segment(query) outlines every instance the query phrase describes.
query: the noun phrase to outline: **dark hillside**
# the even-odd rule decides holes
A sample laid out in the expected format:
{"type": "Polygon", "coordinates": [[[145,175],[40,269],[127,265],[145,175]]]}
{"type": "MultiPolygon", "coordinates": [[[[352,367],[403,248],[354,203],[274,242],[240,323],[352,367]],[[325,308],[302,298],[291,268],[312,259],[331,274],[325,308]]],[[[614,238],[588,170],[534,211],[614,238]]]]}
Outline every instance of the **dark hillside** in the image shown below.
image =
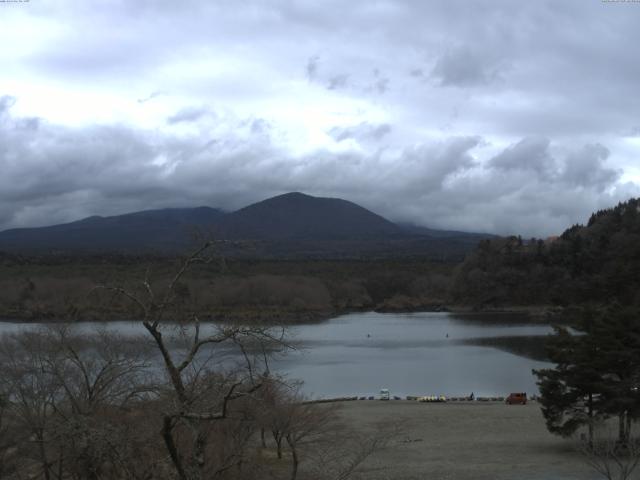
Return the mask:
{"type": "Polygon", "coordinates": [[[545,240],[533,239],[525,241],[518,237],[483,240],[460,268],[453,291],[456,301],[484,306],[523,304],[552,304],[565,305],[590,302],[605,303],[616,301],[626,304],[640,305],[640,199],[632,199],[613,208],[593,213],[586,226],[576,225],[566,230],[560,237],[545,240]]]}
{"type": "Polygon", "coordinates": [[[217,222],[224,214],[219,210],[207,207],[151,210],[138,212],[123,215],[106,217],[94,216],[79,221],[46,227],[13,229],[0,232],[0,249],[10,251],[70,251],[83,252],[106,251],[131,252],[142,250],[153,251],[171,251],[188,248],[192,243],[190,235],[195,228],[205,228],[217,222]]]}
{"type": "Polygon", "coordinates": [[[262,258],[325,258],[341,259],[411,257],[426,257],[441,261],[460,261],[485,235],[401,227],[370,211],[351,202],[339,199],[314,197],[299,193],[290,193],[259,202],[232,213],[224,213],[219,210],[207,207],[153,210],[108,217],[90,217],[76,222],[40,228],[16,229],[0,232],[0,250],[14,253],[71,255],[76,254],[166,254],[173,255],[184,252],[193,247],[196,234],[221,240],[218,252],[227,257],[262,258]]]}
{"type": "Polygon", "coordinates": [[[223,229],[224,236],[230,238],[283,239],[325,240],[330,239],[365,239],[386,237],[401,234],[402,230],[397,225],[370,211],[351,202],[340,199],[315,197],[295,192],[271,198],[251,205],[227,215],[221,224],[223,229]]]}

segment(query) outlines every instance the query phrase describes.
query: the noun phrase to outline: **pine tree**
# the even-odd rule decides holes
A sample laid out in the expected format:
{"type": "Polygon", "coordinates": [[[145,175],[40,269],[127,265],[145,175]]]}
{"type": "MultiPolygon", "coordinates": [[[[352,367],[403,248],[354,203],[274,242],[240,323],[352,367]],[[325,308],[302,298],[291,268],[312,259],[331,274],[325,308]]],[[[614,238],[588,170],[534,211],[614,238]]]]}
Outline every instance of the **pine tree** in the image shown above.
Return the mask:
{"type": "Polygon", "coordinates": [[[640,319],[637,310],[615,305],[606,309],[594,322],[592,336],[598,339],[598,360],[603,380],[603,408],[611,415],[619,416],[619,430],[618,441],[624,445],[629,441],[631,421],[640,417],[640,393],[638,389],[640,382],[640,319]]]}
{"type": "Polygon", "coordinates": [[[640,332],[640,318],[636,310],[615,305],[599,311],[589,310],[583,311],[578,322],[574,326],[575,334],[566,328],[558,327],[548,350],[549,357],[557,366],[552,369],[534,370],[541,393],[542,411],[550,432],[564,436],[569,436],[582,426],[589,426],[589,443],[593,442],[594,426],[597,420],[616,415],[619,421],[618,441],[624,445],[629,441],[631,421],[640,417],[640,332]]]}
{"type": "Polygon", "coordinates": [[[552,433],[564,436],[570,436],[583,426],[588,426],[589,442],[592,443],[596,421],[606,415],[602,403],[602,379],[596,359],[597,347],[588,335],[573,335],[567,328],[557,327],[555,338],[549,343],[548,352],[551,361],[557,364],[554,369],[533,370],[537,377],[541,395],[540,401],[548,430],[552,433]]]}

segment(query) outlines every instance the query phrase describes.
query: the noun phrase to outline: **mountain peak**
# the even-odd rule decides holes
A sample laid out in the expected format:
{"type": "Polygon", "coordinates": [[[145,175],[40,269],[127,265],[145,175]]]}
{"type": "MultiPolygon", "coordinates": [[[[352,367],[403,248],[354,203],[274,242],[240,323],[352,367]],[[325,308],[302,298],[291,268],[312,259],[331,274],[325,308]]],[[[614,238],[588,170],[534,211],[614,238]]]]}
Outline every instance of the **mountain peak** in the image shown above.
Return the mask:
{"type": "Polygon", "coordinates": [[[228,215],[225,220],[226,234],[235,237],[276,239],[293,238],[303,239],[307,238],[324,239],[381,237],[398,234],[400,230],[398,226],[378,215],[360,206],[345,200],[333,198],[316,197],[298,192],[291,192],[258,202],[228,215]]]}
{"type": "Polygon", "coordinates": [[[311,195],[296,191],[294,192],[290,192],[275,196],[270,198],[271,199],[283,198],[284,199],[308,198],[318,198],[311,195]]]}
{"type": "Polygon", "coordinates": [[[290,192],[279,195],[274,196],[247,206],[242,209],[247,208],[260,204],[279,204],[291,202],[311,202],[321,200],[326,200],[322,197],[316,197],[311,195],[295,191],[297,192],[290,192]]]}

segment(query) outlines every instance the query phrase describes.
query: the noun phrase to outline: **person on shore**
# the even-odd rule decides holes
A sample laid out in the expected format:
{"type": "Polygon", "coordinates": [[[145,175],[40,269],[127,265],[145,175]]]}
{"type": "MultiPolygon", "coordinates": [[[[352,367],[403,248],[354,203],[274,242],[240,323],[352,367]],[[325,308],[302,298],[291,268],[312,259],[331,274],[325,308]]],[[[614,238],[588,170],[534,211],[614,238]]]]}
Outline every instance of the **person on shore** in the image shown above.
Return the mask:
{"type": "Polygon", "coordinates": [[[472,391],[468,398],[471,401],[473,401],[475,397],[474,398],[474,394],[472,391]]]}

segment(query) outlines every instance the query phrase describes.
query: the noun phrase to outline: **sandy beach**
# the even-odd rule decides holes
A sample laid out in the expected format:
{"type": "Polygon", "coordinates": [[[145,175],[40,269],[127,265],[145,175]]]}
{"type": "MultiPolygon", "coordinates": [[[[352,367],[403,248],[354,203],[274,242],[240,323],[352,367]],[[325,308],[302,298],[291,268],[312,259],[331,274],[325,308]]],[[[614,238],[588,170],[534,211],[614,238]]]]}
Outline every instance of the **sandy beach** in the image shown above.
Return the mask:
{"type": "Polygon", "coordinates": [[[392,448],[378,453],[363,465],[365,479],[492,480],[512,479],[533,480],[588,480],[601,478],[585,464],[576,448],[576,441],[552,436],[546,429],[539,405],[535,403],[509,406],[501,402],[419,403],[411,401],[356,401],[342,403],[341,414],[345,422],[356,428],[366,428],[380,421],[396,421],[404,425],[404,430],[392,448]]]}

